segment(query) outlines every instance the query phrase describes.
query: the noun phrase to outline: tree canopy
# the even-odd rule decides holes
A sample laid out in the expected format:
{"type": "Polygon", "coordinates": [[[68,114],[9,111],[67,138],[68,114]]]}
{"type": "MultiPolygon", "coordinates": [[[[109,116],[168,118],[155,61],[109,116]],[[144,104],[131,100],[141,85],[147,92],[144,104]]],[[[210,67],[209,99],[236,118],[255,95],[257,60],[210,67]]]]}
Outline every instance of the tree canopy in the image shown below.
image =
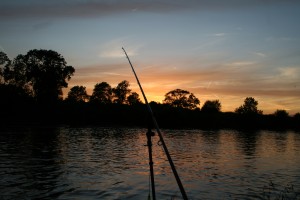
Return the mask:
{"type": "Polygon", "coordinates": [[[5,53],[0,51],[0,84],[3,84],[5,81],[4,76],[4,72],[5,68],[7,68],[11,63],[10,59],[9,59],[5,53]]]}
{"type": "Polygon", "coordinates": [[[96,102],[104,104],[112,103],[112,89],[110,85],[106,82],[101,82],[96,84],[93,90],[93,93],[90,100],[92,102],[96,102]]]}
{"type": "Polygon", "coordinates": [[[221,102],[220,104],[219,100],[207,100],[204,104],[201,109],[202,112],[211,113],[216,113],[221,111],[221,102]]]}
{"type": "Polygon", "coordinates": [[[274,116],[278,118],[286,118],[290,115],[289,114],[286,110],[281,110],[279,109],[274,112],[274,116]]]}
{"type": "Polygon", "coordinates": [[[116,87],[112,89],[113,95],[114,97],[113,102],[119,104],[125,104],[126,102],[127,96],[130,94],[131,90],[129,88],[130,85],[128,81],[124,80],[125,81],[120,82],[116,87]]]}
{"type": "Polygon", "coordinates": [[[67,81],[69,81],[75,70],[72,66],[68,66],[66,61],[61,55],[54,51],[50,50],[38,50],[34,49],[29,51],[26,55],[19,55],[16,57],[11,65],[5,65],[3,72],[3,76],[6,83],[21,87],[29,92],[38,102],[42,102],[47,103],[54,102],[62,98],[62,88],[66,88],[68,85],[67,81]]]}
{"type": "Polygon", "coordinates": [[[252,97],[247,97],[246,99],[245,97],[244,104],[237,108],[236,108],[235,112],[239,114],[262,114],[262,112],[260,109],[259,111],[257,107],[258,105],[258,101],[257,101],[252,97]]]}
{"type": "Polygon", "coordinates": [[[142,103],[139,97],[138,93],[134,92],[132,92],[127,98],[127,102],[129,105],[133,105],[140,104],[142,103]]]}
{"type": "Polygon", "coordinates": [[[180,89],[174,89],[176,90],[169,91],[169,92],[165,94],[165,98],[163,102],[166,104],[170,105],[173,107],[185,108],[189,109],[193,109],[197,108],[198,105],[200,105],[200,102],[198,98],[192,93],[191,93],[188,91],[180,89]]]}
{"type": "Polygon", "coordinates": [[[75,86],[73,87],[72,87],[68,93],[68,95],[66,99],[67,101],[76,102],[85,102],[89,100],[89,96],[87,94],[86,87],[82,86],[75,86]]]}

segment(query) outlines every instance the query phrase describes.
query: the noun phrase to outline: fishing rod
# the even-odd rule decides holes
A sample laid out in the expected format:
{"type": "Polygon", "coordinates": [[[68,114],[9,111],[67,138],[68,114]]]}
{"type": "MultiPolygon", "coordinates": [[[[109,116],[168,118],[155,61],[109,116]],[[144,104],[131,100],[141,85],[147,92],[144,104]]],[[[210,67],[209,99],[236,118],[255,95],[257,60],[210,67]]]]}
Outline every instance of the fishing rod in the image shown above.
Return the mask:
{"type": "Polygon", "coordinates": [[[162,134],[160,130],[157,122],[153,112],[150,105],[149,104],[143,89],[138,78],[136,73],[130,60],[124,48],[122,47],[123,50],[128,60],[135,77],[143,96],[145,103],[147,106],[148,111],[151,117],[152,121],[159,136],[160,140],[160,141],[165,152],[172,170],[183,198],[184,200],[188,200],[185,190],[182,184],[179,176],[176,169],[170,154],[164,141],[162,134]]]}

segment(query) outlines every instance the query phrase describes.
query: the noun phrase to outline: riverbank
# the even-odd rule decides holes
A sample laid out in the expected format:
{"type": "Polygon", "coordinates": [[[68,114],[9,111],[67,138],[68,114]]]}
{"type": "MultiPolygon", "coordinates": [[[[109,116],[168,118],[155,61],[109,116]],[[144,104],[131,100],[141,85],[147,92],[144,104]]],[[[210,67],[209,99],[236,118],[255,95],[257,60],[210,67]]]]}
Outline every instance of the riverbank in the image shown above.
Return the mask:
{"type": "MultiPolygon", "coordinates": [[[[150,121],[148,115],[145,105],[141,104],[133,106],[116,104],[104,105],[100,105],[81,103],[83,104],[61,104],[54,106],[41,106],[33,105],[8,108],[2,109],[0,120],[1,127],[18,126],[58,126],[62,125],[81,126],[89,125],[114,127],[118,126],[129,127],[147,127],[150,121]]],[[[281,117],[273,115],[243,115],[231,112],[204,113],[199,110],[193,110],[177,108],[159,104],[154,104],[152,108],[159,124],[160,128],[181,129],[257,129],[280,130],[300,130],[300,118],[298,115],[294,116],[287,116],[281,117]]]]}

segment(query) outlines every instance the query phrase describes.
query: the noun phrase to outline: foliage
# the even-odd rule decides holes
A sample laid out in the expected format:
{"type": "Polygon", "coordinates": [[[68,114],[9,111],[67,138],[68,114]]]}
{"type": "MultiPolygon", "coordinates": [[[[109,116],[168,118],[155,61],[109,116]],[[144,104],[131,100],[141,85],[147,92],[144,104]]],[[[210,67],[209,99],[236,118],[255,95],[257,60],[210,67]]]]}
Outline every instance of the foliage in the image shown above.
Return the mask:
{"type": "Polygon", "coordinates": [[[112,89],[110,85],[106,82],[101,82],[96,84],[93,90],[93,93],[90,99],[91,102],[96,102],[100,103],[107,104],[112,102],[112,89]]]}
{"type": "Polygon", "coordinates": [[[289,114],[286,110],[277,110],[274,112],[274,116],[278,118],[286,118],[290,115],[289,114]]]}
{"type": "Polygon", "coordinates": [[[244,104],[241,106],[237,108],[236,108],[235,112],[239,114],[262,114],[262,111],[257,109],[258,103],[253,97],[248,97],[244,100],[244,104]]]}
{"type": "Polygon", "coordinates": [[[200,102],[198,98],[196,98],[194,94],[188,91],[180,89],[174,89],[176,90],[169,91],[169,92],[165,94],[164,104],[167,104],[173,106],[171,107],[185,108],[189,109],[193,109],[197,108],[198,105],[200,105],[200,102]]]}
{"type": "Polygon", "coordinates": [[[61,55],[54,51],[50,50],[38,50],[31,50],[25,55],[18,55],[10,66],[6,66],[3,72],[4,78],[7,83],[15,85],[29,91],[32,95],[38,102],[42,102],[46,103],[54,102],[62,98],[62,89],[68,86],[67,82],[71,77],[76,70],[71,66],[67,66],[65,59],[61,55]]]}
{"type": "Polygon", "coordinates": [[[209,113],[216,113],[221,111],[221,104],[219,100],[207,100],[204,104],[201,109],[202,112],[209,113]]]}
{"type": "Polygon", "coordinates": [[[200,105],[200,100],[192,93],[191,93],[188,98],[187,101],[186,108],[191,109],[195,109],[199,106],[197,105],[200,105]]]}
{"type": "Polygon", "coordinates": [[[129,88],[130,85],[128,81],[125,80],[121,82],[114,88],[112,90],[114,97],[113,102],[119,104],[125,104],[126,102],[127,95],[129,95],[131,91],[129,88]]]}
{"type": "Polygon", "coordinates": [[[88,96],[86,91],[86,87],[82,86],[76,86],[72,87],[68,93],[68,95],[66,99],[67,101],[76,102],[85,102],[89,100],[89,96],[88,96]]]}
{"type": "Polygon", "coordinates": [[[142,103],[139,97],[138,93],[134,92],[132,92],[127,98],[127,102],[129,105],[133,105],[140,104],[142,103]]]}
{"type": "Polygon", "coordinates": [[[30,88],[28,84],[26,84],[26,66],[22,61],[23,57],[22,55],[18,55],[14,60],[12,64],[10,65],[6,65],[3,72],[3,76],[6,84],[10,84],[15,86],[20,87],[27,90],[30,88]]]}
{"type": "Polygon", "coordinates": [[[0,51],[0,84],[3,84],[4,82],[4,75],[3,73],[5,68],[7,68],[11,63],[10,59],[9,59],[5,53],[0,51]]]}

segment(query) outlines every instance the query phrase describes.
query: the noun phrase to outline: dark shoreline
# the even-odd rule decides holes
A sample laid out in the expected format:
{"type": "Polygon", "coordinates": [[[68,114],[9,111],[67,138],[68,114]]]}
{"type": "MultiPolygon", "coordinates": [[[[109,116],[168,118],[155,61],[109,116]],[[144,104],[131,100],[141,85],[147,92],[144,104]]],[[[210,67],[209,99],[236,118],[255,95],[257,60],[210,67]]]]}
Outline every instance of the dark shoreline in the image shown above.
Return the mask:
{"type": "MultiPolygon", "coordinates": [[[[48,126],[52,127],[63,126],[92,126],[115,127],[132,127],[147,128],[149,119],[145,105],[143,104],[133,106],[116,104],[102,105],[98,105],[85,103],[79,104],[62,104],[54,106],[38,106],[34,105],[10,109],[6,108],[2,109],[0,117],[0,128],[19,127],[29,127],[48,126]]],[[[176,108],[161,104],[157,104],[152,107],[160,128],[169,129],[226,129],[249,130],[300,130],[300,120],[299,116],[290,117],[292,116],[281,117],[270,115],[243,115],[231,112],[205,113],[198,110],[192,110],[176,108]]]]}

